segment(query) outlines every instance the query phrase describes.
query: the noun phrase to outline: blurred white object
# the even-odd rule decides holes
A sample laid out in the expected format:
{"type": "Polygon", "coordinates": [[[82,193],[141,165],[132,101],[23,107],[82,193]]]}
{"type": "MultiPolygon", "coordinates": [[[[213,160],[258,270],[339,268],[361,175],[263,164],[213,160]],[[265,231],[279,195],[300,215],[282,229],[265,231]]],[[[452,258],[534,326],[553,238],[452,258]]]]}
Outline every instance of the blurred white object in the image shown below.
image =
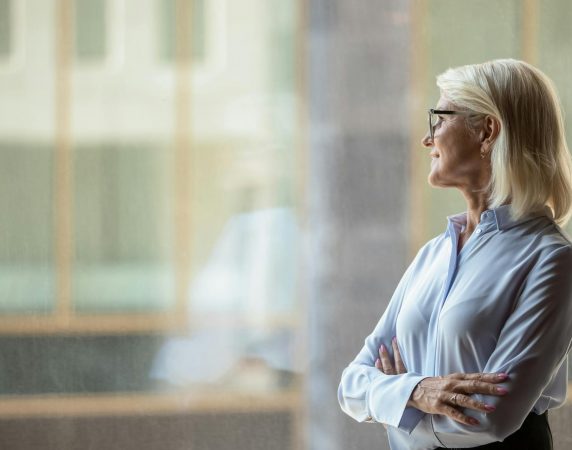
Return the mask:
{"type": "Polygon", "coordinates": [[[233,330],[220,330],[199,332],[188,338],[169,338],[162,347],[156,357],[150,374],[151,378],[165,381],[176,386],[183,386],[190,383],[217,382],[236,364],[240,356],[240,352],[236,345],[236,341],[233,330]]]}
{"type": "MultiPolygon", "coordinates": [[[[291,313],[295,302],[298,253],[298,230],[295,217],[292,211],[286,208],[272,208],[240,214],[231,218],[225,227],[207,263],[197,274],[191,283],[188,314],[196,323],[196,317],[203,315],[210,317],[235,315],[255,319],[255,323],[264,325],[264,317],[291,313]]],[[[257,331],[245,326],[236,327],[219,324],[206,329],[201,329],[184,338],[171,338],[166,341],[156,358],[151,373],[152,377],[178,386],[194,383],[215,383],[241,367],[240,361],[246,358],[263,361],[267,367],[277,370],[293,372],[298,370],[293,355],[295,348],[295,330],[284,329],[257,331]]]]}
{"type": "Polygon", "coordinates": [[[247,313],[249,318],[264,315],[290,312],[295,299],[295,282],[298,242],[298,233],[296,219],[292,211],[286,208],[273,208],[239,214],[231,218],[225,227],[207,263],[198,273],[191,283],[189,310],[191,316],[203,313],[247,313]]]}

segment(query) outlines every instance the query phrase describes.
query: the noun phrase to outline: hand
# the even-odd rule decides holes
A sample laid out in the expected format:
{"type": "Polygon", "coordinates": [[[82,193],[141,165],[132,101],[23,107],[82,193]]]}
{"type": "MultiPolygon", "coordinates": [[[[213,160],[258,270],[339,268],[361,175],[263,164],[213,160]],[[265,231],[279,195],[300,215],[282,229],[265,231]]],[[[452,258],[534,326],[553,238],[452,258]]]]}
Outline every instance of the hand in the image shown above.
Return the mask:
{"type": "Polygon", "coordinates": [[[469,425],[478,425],[479,421],[462,413],[461,408],[467,408],[486,413],[494,412],[495,407],[476,400],[470,397],[471,394],[480,394],[500,396],[507,394],[507,389],[496,385],[507,380],[508,375],[504,374],[484,373],[455,373],[442,377],[429,377],[424,379],[415,387],[407,404],[429,414],[438,414],[447,416],[458,422],[469,425]]]}
{"type": "Polygon", "coordinates": [[[398,346],[396,336],[392,340],[392,345],[394,357],[394,364],[393,364],[385,346],[382,344],[379,350],[379,357],[375,363],[375,367],[387,375],[393,375],[407,373],[407,370],[403,362],[398,346]]]}
{"type": "MultiPolygon", "coordinates": [[[[471,394],[480,394],[501,396],[507,393],[506,389],[496,385],[507,380],[509,375],[504,374],[482,373],[455,373],[442,377],[429,377],[422,380],[415,388],[406,406],[414,407],[426,413],[445,415],[461,423],[471,425],[479,425],[477,420],[462,413],[461,409],[466,408],[488,413],[495,411],[494,406],[479,402],[470,397],[471,394]]],[[[392,345],[394,356],[393,364],[385,346],[381,345],[379,351],[379,357],[374,364],[376,368],[388,375],[402,374],[407,372],[400,353],[396,337],[392,341],[392,345]]]]}

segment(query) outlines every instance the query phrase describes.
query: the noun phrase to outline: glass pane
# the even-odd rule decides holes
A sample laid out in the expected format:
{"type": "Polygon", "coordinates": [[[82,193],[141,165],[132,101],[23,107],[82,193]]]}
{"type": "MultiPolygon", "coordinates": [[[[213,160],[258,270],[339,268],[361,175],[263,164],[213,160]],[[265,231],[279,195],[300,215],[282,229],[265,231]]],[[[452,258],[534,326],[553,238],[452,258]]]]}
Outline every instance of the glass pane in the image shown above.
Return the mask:
{"type": "Polygon", "coordinates": [[[206,53],[206,35],[205,35],[207,19],[206,14],[206,0],[185,0],[191,7],[184,8],[184,12],[177,10],[177,5],[183,3],[179,0],[159,0],[159,6],[158,23],[160,32],[158,37],[159,39],[159,55],[161,60],[168,62],[174,62],[176,55],[176,18],[183,13],[187,15],[185,19],[190,26],[191,40],[190,54],[180,55],[184,58],[192,57],[193,61],[202,61],[206,53]]]}
{"type": "Polygon", "coordinates": [[[11,12],[12,8],[11,0],[0,0],[0,58],[5,58],[9,56],[11,51],[12,45],[12,37],[11,20],[12,16],[11,12]]]}
{"type": "MultiPolygon", "coordinates": [[[[483,8],[487,8],[488,2],[481,0],[464,3],[453,0],[438,0],[433,2],[423,20],[427,31],[427,41],[426,48],[429,53],[425,60],[427,64],[423,72],[428,75],[424,78],[426,108],[434,107],[439,97],[438,89],[435,84],[435,76],[448,68],[498,58],[519,58],[521,54],[522,30],[521,22],[522,4],[517,0],[503,0],[495,3],[493,12],[490,16],[482,14],[483,8]],[[469,40],[451,39],[451,36],[473,36],[469,40]]],[[[456,189],[432,189],[424,179],[416,180],[423,198],[425,226],[423,230],[424,234],[419,244],[423,243],[443,232],[446,226],[446,216],[465,210],[466,206],[463,198],[456,189]]],[[[424,160],[427,171],[430,163],[428,158],[424,160]]],[[[418,151],[423,151],[420,143],[418,151]]],[[[416,139],[420,142],[421,136],[416,139]]]]}
{"type": "Polygon", "coordinates": [[[106,0],[75,0],[75,55],[78,60],[97,60],[105,57],[106,49],[106,41],[107,37],[106,32],[106,0]]]}
{"type": "MultiPolygon", "coordinates": [[[[561,56],[569,53],[572,46],[572,38],[567,31],[572,13],[572,6],[568,1],[539,2],[528,3],[528,18],[524,17],[526,4],[510,0],[498,2],[485,14],[478,12],[487,2],[477,1],[461,5],[453,0],[440,0],[431,3],[439,7],[428,8],[426,18],[428,62],[429,68],[426,72],[429,76],[424,77],[426,104],[427,108],[434,105],[439,95],[435,83],[435,76],[448,67],[506,57],[528,60],[547,74],[555,83],[566,118],[572,113],[572,86],[569,81],[569,75],[572,70],[572,60],[561,56]],[[468,34],[476,39],[458,40],[450,37],[468,34]]],[[[423,200],[422,222],[424,235],[418,245],[443,232],[446,225],[446,216],[467,209],[461,194],[456,189],[433,189],[424,181],[414,180],[417,185],[417,193],[423,200]]],[[[572,127],[567,122],[566,130],[569,146],[572,138],[572,127]]],[[[565,228],[568,233],[572,233],[572,224],[570,221],[565,228]]],[[[429,161],[428,157],[424,162],[423,169],[428,171],[429,161]]]]}
{"type": "Polygon", "coordinates": [[[7,239],[0,239],[0,264],[6,266],[4,279],[0,273],[0,294],[7,279],[13,284],[5,298],[19,306],[27,291],[43,301],[40,307],[55,313],[33,333],[37,317],[26,323],[27,329],[0,335],[4,370],[0,370],[0,423],[24,436],[36,436],[25,429],[34,422],[47,435],[36,444],[11,442],[13,450],[51,445],[55,448],[220,448],[294,448],[299,437],[294,419],[300,408],[299,300],[297,296],[298,222],[298,132],[294,44],[298,13],[295,2],[253,0],[247,16],[241,3],[217,0],[215,7],[203,0],[193,0],[186,25],[193,36],[192,55],[179,55],[175,50],[175,2],[123,0],[124,35],[106,33],[106,1],[57,2],[52,0],[25,9],[26,22],[49,24],[49,39],[42,35],[43,28],[29,30],[32,41],[70,38],[59,48],[75,48],[74,56],[82,60],[104,58],[106,48],[121,44],[126,62],[110,71],[52,65],[61,59],[50,53],[37,60],[51,62],[28,75],[42,74],[43,82],[22,97],[17,78],[0,78],[0,94],[19,108],[2,107],[0,150],[6,164],[0,168],[0,199],[11,225],[0,229],[7,239]],[[211,59],[205,36],[207,29],[216,50],[217,74],[192,66],[187,74],[179,69],[177,58],[211,59]],[[53,157],[53,122],[58,123],[59,142],[70,143],[69,151],[55,154],[69,166],[69,184],[52,179],[63,161],[53,157]],[[53,18],[72,17],[76,33],[59,33],[53,18]],[[56,81],[62,82],[58,103],[41,101],[56,81]],[[41,281],[34,271],[51,269],[56,260],[58,278],[41,281]],[[70,228],[60,226],[62,203],[70,228]],[[213,433],[213,423],[225,428],[224,436],[213,433]],[[18,275],[23,281],[13,275],[17,264],[27,265],[18,275]],[[53,298],[56,287],[70,298],[53,298]],[[65,242],[69,261],[58,253],[65,242]],[[252,431],[264,429],[268,439],[252,431]],[[158,5],[165,14],[158,19],[158,5]],[[24,114],[14,113],[29,105],[24,114]]]}
{"type": "Polygon", "coordinates": [[[52,256],[53,224],[52,205],[53,193],[52,188],[53,148],[41,142],[33,144],[20,141],[5,141],[0,143],[0,206],[3,212],[0,222],[2,237],[0,241],[0,313],[45,313],[52,310],[54,295],[52,256]]]}
{"type": "Polygon", "coordinates": [[[169,156],[169,149],[147,142],[125,142],[109,144],[95,142],[91,145],[78,145],[75,150],[75,199],[76,263],[74,267],[74,308],[79,313],[170,311],[174,307],[173,276],[169,253],[171,242],[169,207],[170,189],[167,177],[171,170],[172,160],[169,156]]]}
{"type": "MultiPolygon", "coordinates": [[[[557,88],[562,107],[565,112],[565,117],[569,117],[572,112],[572,86],[569,80],[569,75],[572,68],[572,62],[567,58],[561,57],[572,49],[572,38],[565,30],[572,14],[572,4],[565,1],[546,2],[539,2],[539,32],[538,51],[539,65],[554,82],[557,88]]],[[[572,127],[568,119],[566,125],[567,141],[570,149],[572,143],[572,127]]],[[[572,221],[567,224],[566,230],[572,234],[572,221]]]]}
{"type": "Polygon", "coordinates": [[[227,3],[228,35],[217,35],[227,46],[228,60],[223,70],[206,85],[194,79],[191,98],[193,139],[192,182],[192,220],[193,276],[190,281],[188,306],[191,328],[187,336],[167,340],[158,358],[154,374],[167,385],[199,386],[203,389],[223,389],[231,397],[250,392],[295,395],[300,368],[297,351],[299,302],[297,296],[297,264],[299,244],[297,173],[298,166],[295,61],[297,6],[292,2],[272,1],[252,2],[253,14],[243,15],[243,7],[233,2],[227,3]]]}
{"type": "Polygon", "coordinates": [[[148,376],[154,355],[159,345],[159,337],[151,335],[131,336],[44,336],[40,338],[36,336],[0,336],[0,345],[3,351],[3,362],[10,370],[3,370],[0,379],[0,395],[84,394],[91,393],[148,391],[156,388],[156,383],[148,376]]]}
{"type": "MultiPolygon", "coordinates": [[[[16,72],[0,72],[0,160],[0,207],[3,213],[0,222],[0,314],[32,314],[42,315],[51,313],[55,305],[54,239],[56,234],[54,204],[54,103],[55,69],[54,65],[53,12],[49,6],[42,3],[35,12],[38,20],[45,21],[46,26],[35,30],[35,44],[28,49],[27,63],[16,72]]],[[[6,50],[10,47],[10,26],[12,2],[0,1],[0,41],[6,50]]]]}
{"type": "MultiPolygon", "coordinates": [[[[83,71],[74,73],[72,102],[74,153],[74,224],[73,306],[77,314],[123,313],[174,313],[175,300],[175,278],[173,250],[176,243],[174,235],[174,168],[173,150],[175,118],[175,80],[173,72],[158,80],[145,55],[150,55],[152,46],[148,27],[138,26],[133,22],[125,38],[125,55],[131,62],[129,68],[116,73],[106,72],[98,74],[94,84],[94,74],[83,71]]],[[[151,7],[141,9],[137,2],[128,3],[125,8],[126,17],[132,17],[133,11],[139,11],[140,19],[151,23],[154,17],[151,7]]]]}

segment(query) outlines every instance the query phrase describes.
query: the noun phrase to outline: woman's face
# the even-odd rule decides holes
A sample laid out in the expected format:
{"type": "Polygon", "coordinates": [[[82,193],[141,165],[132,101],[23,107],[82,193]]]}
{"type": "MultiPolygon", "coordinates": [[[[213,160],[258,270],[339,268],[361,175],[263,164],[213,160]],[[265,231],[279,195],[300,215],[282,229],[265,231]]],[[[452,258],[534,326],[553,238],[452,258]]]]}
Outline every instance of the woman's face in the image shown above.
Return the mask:
{"type": "MultiPolygon", "coordinates": [[[[430,149],[431,165],[428,181],[433,187],[455,187],[463,189],[478,189],[485,186],[490,176],[489,167],[480,156],[481,144],[478,133],[472,132],[465,123],[466,117],[462,115],[442,115],[437,117],[437,122],[434,129],[434,137],[432,141],[428,132],[422,141],[422,145],[430,149]]],[[[456,111],[460,109],[442,96],[434,109],[456,111]]]]}

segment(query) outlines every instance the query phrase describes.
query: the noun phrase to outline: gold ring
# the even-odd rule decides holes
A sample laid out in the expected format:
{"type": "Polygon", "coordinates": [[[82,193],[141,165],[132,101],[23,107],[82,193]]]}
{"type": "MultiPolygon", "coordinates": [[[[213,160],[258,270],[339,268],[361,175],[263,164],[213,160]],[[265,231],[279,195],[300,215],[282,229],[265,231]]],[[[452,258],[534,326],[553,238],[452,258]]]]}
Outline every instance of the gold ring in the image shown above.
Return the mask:
{"type": "Polygon", "coordinates": [[[453,394],[450,400],[450,401],[452,404],[456,404],[456,398],[458,394],[456,393],[454,394],[453,394]]]}

